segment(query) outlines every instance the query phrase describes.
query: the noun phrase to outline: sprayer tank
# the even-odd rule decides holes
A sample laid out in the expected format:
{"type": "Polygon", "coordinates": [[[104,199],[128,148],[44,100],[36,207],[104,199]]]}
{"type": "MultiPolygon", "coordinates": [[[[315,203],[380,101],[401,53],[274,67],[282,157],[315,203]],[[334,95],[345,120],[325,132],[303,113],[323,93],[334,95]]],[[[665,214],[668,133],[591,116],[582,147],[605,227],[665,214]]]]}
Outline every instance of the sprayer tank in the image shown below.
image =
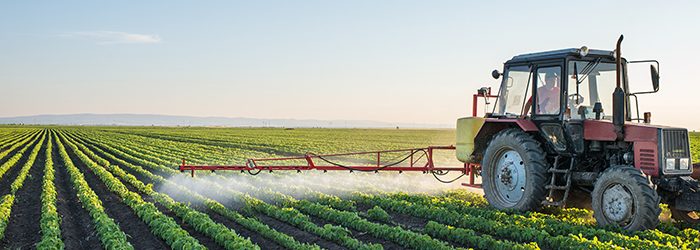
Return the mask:
{"type": "Polygon", "coordinates": [[[476,136],[487,119],[480,117],[465,117],[457,120],[456,133],[456,156],[459,161],[466,163],[473,163],[472,154],[474,150],[475,145],[474,140],[476,136]]]}

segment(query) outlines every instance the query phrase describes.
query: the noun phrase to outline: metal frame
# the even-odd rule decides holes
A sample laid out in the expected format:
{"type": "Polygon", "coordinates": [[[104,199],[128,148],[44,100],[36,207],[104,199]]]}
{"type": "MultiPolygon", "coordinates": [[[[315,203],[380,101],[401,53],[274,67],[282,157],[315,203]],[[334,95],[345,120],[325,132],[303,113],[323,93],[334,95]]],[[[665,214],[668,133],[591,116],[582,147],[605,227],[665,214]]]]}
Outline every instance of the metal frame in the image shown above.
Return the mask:
{"type": "Polygon", "coordinates": [[[491,89],[489,86],[486,93],[483,93],[477,92],[477,94],[473,94],[472,113],[472,117],[477,117],[478,111],[478,101],[479,97],[481,97],[485,99],[490,98],[496,98],[496,102],[494,103],[494,107],[497,106],[496,104],[498,100],[499,95],[494,95],[491,93],[491,89]]]}
{"type": "Polygon", "coordinates": [[[247,171],[263,171],[286,170],[294,170],[298,171],[313,170],[329,171],[338,170],[367,172],[390,171],[420,171],[424,173],[428,173],[434,171],[459,171],[465,174],[471,172],[466,164],[460,167],[436,167],[433,158],[433,152],[437,150],[455,150],[455,146],[431,146],[424,148],[420,148],[374,151],[356,152],[332,154],[325,154],[321,155],[308,153],[302,156],[271,158],[248,159],[245,165],[188,165],[184,159],[179,167],[180,172],[190,171],[193,177],[195,170],[207,170],[211,171],[222,170],[247,171]],[[372,165],[344,165],[332,164],[325,160],[326,157],[349,156],[358,156],[360,155],[376,155],[376,164],[372,165]],[[400,153],[402,152],[407,153],[407,158],[399,162],[399,164],[382,166],[382,154],[391,153],[400,153]],[[301,165],[283,165],[278,162],[288,160],[305,160],[307,164],[301,165]],[[426,158],[425,164],[417,165],[418,161],[424,157],[426,158]],[[418,153],[422,153],[418,156],[414,156],[418,153]],[[400,166],[401,162],[405,165],[400,166]]]}

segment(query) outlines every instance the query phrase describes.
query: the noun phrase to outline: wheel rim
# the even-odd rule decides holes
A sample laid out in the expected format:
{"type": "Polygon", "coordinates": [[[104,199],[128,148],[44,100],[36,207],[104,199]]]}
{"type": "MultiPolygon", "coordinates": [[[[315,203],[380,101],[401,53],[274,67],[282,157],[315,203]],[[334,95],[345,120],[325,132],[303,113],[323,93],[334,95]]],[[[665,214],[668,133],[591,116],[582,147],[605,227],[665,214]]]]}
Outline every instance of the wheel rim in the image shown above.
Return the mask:
{"type": "Polygon", "coordinates": [[[510,149],[505,149],[497,155],[495,164],[491,180],[494,185],[497,198],[508,207],[516,205],[521,199],[525,190],[526,180],[526,175],[524,163],[521,156],[517,151],[510,149]]]}
{"type": "Polygon", "coordinates": [[[635,213],[634,199],[630,191],[623,184],[612,184],[603,191],[602,200],[602,205],[603,215],[610,221],[622,226],[630,225],[635,213]]]}

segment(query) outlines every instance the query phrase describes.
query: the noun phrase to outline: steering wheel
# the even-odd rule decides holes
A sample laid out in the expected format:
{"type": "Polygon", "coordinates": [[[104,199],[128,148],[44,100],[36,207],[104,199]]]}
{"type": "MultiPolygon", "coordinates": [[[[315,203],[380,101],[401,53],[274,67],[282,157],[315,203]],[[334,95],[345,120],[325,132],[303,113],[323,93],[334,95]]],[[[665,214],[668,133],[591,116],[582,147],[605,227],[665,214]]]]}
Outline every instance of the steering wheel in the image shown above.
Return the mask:
{"type": "Polygon", "coordinates": [[[567,96],[568,100],[568,108],[570,109],[572,118],[580,116],[579,111],[579,107],[583,106],[584,99],[582,95],[578,94],[572,94],[567,96]]]}
{"type": "Polygon", "coordinates": [[[574,103],[574,101],[578,100],[578,102],[574,104],[577,105],[579,105],[584,102],[584,97],[582,95],[578,94],[570,94],[569,96],[568,94],[569,103],[572,104],[574,103]]]}

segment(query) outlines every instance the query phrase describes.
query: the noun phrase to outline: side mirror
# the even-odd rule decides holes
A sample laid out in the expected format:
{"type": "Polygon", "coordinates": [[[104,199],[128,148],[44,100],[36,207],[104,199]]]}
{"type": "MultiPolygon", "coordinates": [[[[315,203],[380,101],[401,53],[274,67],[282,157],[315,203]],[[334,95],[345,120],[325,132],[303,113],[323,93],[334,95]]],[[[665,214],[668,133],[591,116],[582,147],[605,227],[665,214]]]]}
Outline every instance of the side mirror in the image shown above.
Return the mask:
{"type": "Polygon", "coordinates": [[[502,74],[503,73],[501,73],[497,70],[493,70],[492,73],[491,72],[493,78],[495,79],[499,79],[502,74]]]}
{"type": "Polygon", "coordinates": [[[654,65],[650,65],[651,78],[652,82],[653,88],[655,92],[659,90],[659,74],[657,69],[654,65]]]}

